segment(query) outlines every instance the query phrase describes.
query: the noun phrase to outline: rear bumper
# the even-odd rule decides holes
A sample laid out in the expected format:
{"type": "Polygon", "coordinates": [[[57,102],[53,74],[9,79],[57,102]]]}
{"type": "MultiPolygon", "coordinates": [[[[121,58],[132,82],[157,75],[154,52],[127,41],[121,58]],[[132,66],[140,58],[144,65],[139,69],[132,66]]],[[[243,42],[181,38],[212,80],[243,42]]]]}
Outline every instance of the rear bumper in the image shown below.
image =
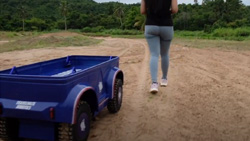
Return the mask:
{"type": "Polygon", "coordinates": [[[51,122],[39,121],[29,120],[25,120],[21,119],[23,120],[19,120],[19,137],[26,138],[35,139],[51,141],[54,141],[56,137],[55,138],[56,132],[55,132],[56,127],[57,127],[55,123],[51,122]]]}
{"type": "Polygon", "coordinates": [[[56,118],[52,119],[50,117],[50,108],[56,108],[58,105],[58,103],[54,102],[43,102],[27,101],[23,101],[4,99],[0,99],[0,103],[2,104],[2,113],[0,116],[1,117],[12,118],[27,119],[38,120],[51,121],[55,122],[56,120],[56,118]]]}

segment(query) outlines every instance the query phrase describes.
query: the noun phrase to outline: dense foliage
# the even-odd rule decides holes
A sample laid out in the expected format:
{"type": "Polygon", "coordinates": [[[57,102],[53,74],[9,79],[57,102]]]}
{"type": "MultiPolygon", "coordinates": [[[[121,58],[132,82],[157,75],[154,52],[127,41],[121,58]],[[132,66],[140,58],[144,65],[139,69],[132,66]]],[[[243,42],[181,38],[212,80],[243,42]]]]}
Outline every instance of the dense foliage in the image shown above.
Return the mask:
{"type": "MultiPolygon", "coordinates": [[[[124,4],[116,2],[102,3],[97,3],[92,0],[0,0],[0,30],[5,31],[34,31],[34,30],[38,31],[58,29],[80,29],[86,32],[94,30],[96,32],[106,29],[143,29],[145,21],[145,17],[140,14],[140,4],[124,4]]],[[[179,5],[179,13],[173,16],[174,19],[175,29],[182,30],[203,30],[206,32],[211,32],[219,28],[234,28],[250,26],[250,6],[244,6],[240,0],[227,0],[225,3],[224,0],[204,0],[203,5],[193,4],[195,5],[187,4],[189,5],[183,4],[179,5]]]]}

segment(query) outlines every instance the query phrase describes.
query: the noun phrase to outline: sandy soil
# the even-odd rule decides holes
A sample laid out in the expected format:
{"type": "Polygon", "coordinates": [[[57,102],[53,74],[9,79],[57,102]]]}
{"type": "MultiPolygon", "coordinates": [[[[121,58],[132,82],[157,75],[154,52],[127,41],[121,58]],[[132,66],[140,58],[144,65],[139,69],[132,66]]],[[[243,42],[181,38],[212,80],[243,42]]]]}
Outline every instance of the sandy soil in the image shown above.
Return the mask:
{"type": "Polygon", "coordinates": [[[0,41],[0,45],[3,44],[10,42],[7,40],[3,40],[5,41],[0,41]]]}
{"type": "Polygon", "coordinates": [[[116,55],[120,56],[120,68],[125,72],[125,79],[123,103],[121,110],[116,114],[110,114],[106,109],[98,115],[97,120],[93,122],[91,132],[89,138],[90,141],[181,141],[198,141],[202,140],[211,141],[246,141],[250,140],[250,51],[243,52],[219,50],[215,49],[202,49],[188,48],[176,45],[171,45],[171,54],[169,76],[169,85],[166,87],[161,87],[159,93],[155,95],[149,93],[150,82],[149,67],[149,51],[145,40],[141,39],[126,39],[104,38],[104,40],[101,44],[92,46],[84,47],[51,48],[20,51],[6,52],[0,54],[0,69],[6,69],[14,66],[18,66],[65,56],[70,55],[116,55]]]}

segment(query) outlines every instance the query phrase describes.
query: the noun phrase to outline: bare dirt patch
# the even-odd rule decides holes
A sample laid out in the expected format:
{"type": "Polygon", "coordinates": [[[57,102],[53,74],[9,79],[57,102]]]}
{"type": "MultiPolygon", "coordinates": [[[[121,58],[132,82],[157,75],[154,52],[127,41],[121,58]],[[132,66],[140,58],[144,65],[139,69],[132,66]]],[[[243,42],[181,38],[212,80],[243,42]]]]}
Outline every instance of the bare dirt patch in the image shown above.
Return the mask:
{"type": "Polygon", "coordinates": [[[240,140],[243,141],[250,140],[250,55],[250,51],[241,52],[237,51],[210,49],[201,49],[189,48],[174,44],[171,47],[169,78],[169,85],[166,87],[161,87],[159,94],[153,95],[148,92],[150,84],[149,65],[149,52],[145,39],[126,39],[102,38],[105,40],[101,44],[84,47],[77,47],[36,49],[21,51],[6,52],[0,54],[0,69],[5,69],[32,63],[70,55],[116,55],[120,56],[120,68],[124,71],[125,75],[124,96],[122,108],[117,114],[109,114],[107,110],[102,111],[98,116],[96,121],[93,122],[91,132],[89,138],[90,141],[134,141],[165,141],[167,140],[172,141],[193,140],[197,141],[204,140],[215,141],[219,140],[230,141],[240,140]]]}
{"type": "Polygon", "coordinates": [[[7,40],[2,40],[4,41],[0,41],[0,45],[3,44],[10,42],[7,40]]]}

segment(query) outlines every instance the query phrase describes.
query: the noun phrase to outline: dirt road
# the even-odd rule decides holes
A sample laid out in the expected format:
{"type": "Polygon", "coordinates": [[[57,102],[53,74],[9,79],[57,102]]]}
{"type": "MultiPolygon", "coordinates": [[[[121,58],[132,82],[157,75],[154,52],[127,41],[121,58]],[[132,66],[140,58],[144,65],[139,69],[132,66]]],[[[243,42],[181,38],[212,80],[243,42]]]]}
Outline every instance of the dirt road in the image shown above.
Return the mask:
{"type": "Polygon", "coordinates": [[[102,111],[98,116],[96,121],[93,122],[91,132],[89,138],[90,141],[181,141],[198,141],[202,140],[211,141],[246,141],[250,140],[250,51],[241,52],[212,49],[203,49],[187,48],[173,44],[171,47],[169,78],[169,85],[166,87],[161,87],[159,93],[155,95],[149,94],[150,78],[148,64],[150,55],[147,46],[146,41],[142,39],[126,39],[104,38],[104,40],[101,44],[92,46],[84,47],[50,48],[8,52],[0,54],[0,69],[4,69],[9,68],[15,65],[22,65],[31,63],[69,55],[116,55],[120,56],[120,66],[125,74],[125,79],[123,103],[121,110],[116,114],[109,114],[107,110],[102,111]]]}

